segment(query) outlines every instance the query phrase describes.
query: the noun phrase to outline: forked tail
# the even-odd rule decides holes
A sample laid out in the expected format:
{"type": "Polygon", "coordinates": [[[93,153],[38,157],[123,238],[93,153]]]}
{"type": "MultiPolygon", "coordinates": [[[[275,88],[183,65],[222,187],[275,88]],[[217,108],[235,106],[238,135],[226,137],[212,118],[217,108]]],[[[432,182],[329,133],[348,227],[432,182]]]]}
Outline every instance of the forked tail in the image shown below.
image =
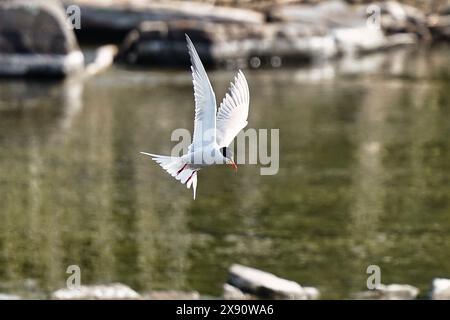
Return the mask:
{"type": "Polygon", "coordinates": [[[199,169],[190,168],[189,164],[184,162],[181,157],[177,157],[165,156],[141,152],[141,154],[148,155],[173,177],[177,180],[186,185],[188,189],[193,188],[193,195],[194,201],[196,197],[197,179],[197,172],[199,169]]]}

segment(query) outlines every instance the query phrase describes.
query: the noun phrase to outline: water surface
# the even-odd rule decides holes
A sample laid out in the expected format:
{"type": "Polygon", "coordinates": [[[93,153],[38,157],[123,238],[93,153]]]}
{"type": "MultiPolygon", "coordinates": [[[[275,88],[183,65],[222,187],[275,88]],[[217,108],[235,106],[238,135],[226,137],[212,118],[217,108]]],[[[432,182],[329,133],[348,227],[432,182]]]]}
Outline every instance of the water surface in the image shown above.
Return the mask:
{"type": "MultiPolygon", "coordinates": [[[[250,128],[280,128],[280,169],[277,175],[261,177],[258,165],[240,166],[237,176],[226,167],[210,168],[199,173],[198,199],[193,202],[191,191],[172,179],[148,158],[138,155],[141,150],[168,155],[174,143],[169,140],[175,128],[192,128],[193,100],[189,71],[128,70],[119,66],[86,81],[71,80],[61,83],[0,81],[0,291],[22,294],[26,297],[44,297],[53,290],[65,286],[67,266],[74,264],[81,266],[83,283],[123,282],[140,291],[155,289],[197,290],[204,295],[220,296],[229,265],[238,263],[263,269],[305,285],[318,287],[324,298],[350,298],[354,292],[365,290],[368,265],[380,265],[383,283],[408,283],[419,287],[425,295],[434,276],[450,276],[450,49],[445,47],[422,51],[397,51],[369,56],[357,61],[343,60],[316,67],[296,69],[246,70],[251,92],[250,128]]],[[[210,77],[219,99],[226,90],[233,72],[215,70],[210,77]]]]}

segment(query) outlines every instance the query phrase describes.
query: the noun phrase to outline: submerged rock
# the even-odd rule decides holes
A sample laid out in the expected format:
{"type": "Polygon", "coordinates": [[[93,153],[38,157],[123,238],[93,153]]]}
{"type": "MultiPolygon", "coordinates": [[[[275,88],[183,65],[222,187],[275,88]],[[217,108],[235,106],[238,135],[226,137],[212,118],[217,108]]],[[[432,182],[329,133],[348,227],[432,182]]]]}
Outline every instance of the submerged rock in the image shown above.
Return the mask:
{"type": "Polygon", "coordinates": [[[359,293],[354,296],[359,299],[385,300],[411,300],[416,298],[419,293],[419,289],[413,286],[405,284],[393,284],[387,285],[381,284],[374,289],[359,293]]]}
{"type": "Polygon", "coordinates": [[[83,56],[78,47],[75,36],[66,19],[66,15],[58,0],[7,0],[0,2],[0,76],[30,76],[61,77],[78,71],[83,68],[83,56]]]}
{"type": "Polygon", "coordinates": [[[442,278],[437,278],[433,280],[432,284],[431,299],[436,300],[450,300],[450,279],[442,278]]]}
{"type": "Polygon", "coordinates": [[[306,289],[296,282],[280,278],[270,273],[236,264],[230,267],[227,283],[237,288],[243,292],[257,296],[258,298],[275,299],[297,299],[301,300],[312,299],[316,299],[319,297],[319,293],[317,289],[313,288],[306,289]]]}
{"type": "Polygon", "coordinates": [[[82,286],[77,289],[70,289],[66,288],[60,289],[52,293],[51,298],[57,300],[100,300],[133,299],[140,299],[141,297],[138,293],[129,287],[123,284],[119,283],[113,283],[113,284],[82,286]]]}

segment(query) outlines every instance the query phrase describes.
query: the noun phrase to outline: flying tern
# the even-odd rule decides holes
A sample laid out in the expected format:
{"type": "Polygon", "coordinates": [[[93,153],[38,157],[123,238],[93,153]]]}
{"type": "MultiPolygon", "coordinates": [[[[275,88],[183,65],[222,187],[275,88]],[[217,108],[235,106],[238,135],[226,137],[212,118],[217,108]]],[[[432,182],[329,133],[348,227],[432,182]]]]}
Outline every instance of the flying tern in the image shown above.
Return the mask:
{"type": "Polygon", "coordinates": [[[215,95],[206,72],[198,54],[190,38],[186,35],[188,52],[190,56],[194,90],[195,110],[194,130],[193,139],[187,153],[180,157],[174,156],[166,156],[143,152],[141,153],[149,156],[174,178],[189,188],[193,187],[193,198],[196,199],[197,177],[197,171],[208,166],[218,164],[227,164],[237,169],[229,146],[237,134],[248,124],[247,120],[249,111],[249,88],[243,72],[239,70],[217,111],[215,95]]]}

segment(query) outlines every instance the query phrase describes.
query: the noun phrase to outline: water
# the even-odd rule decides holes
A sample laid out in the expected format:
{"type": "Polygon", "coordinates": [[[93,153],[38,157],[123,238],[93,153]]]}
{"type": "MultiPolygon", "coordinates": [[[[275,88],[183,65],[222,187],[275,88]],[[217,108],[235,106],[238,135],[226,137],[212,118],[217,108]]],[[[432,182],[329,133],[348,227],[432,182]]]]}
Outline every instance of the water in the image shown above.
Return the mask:
{"type": "MultiPolygon", "coordinates": [[[[220,296],[229,265],[238,263],[263,269],[305,285],[319,287],[324,298],[351,298],[353,293],[365,289],[368,265],[380,265],[383,283],[406,283],[418,286],[425,295],[434,276],[450,276],[450,53],[450,47],[424,51],[401,51],[372,55],[357,61],[342,60],[317,67],[298,69],[246,70],[251,89],[250,128],[280,128],[280,170],[276,176],[260,176],[258,165],[240,166],[237,176],[227,167],[210,168],[199,173],[198,199],[193,202],[191,193],[138,151],[168,154],[174,144],[169,139],[174,128],[192,128],[193,111],[191,79],[188,71],[127,70],[118,66],[85,82],[74,80],[58,83],[10,81],[0,83],[0,291],[21,294],[26,297],[44,297],[51,291],[65,286],[67,265],[81,266],[83,284],[122,282],[140,291],[155,289],[199,290],[202,295],[220,296]]],[[[233,72],[215,71],[210,76],[219,99],[226,89],[233,72]]]]}

